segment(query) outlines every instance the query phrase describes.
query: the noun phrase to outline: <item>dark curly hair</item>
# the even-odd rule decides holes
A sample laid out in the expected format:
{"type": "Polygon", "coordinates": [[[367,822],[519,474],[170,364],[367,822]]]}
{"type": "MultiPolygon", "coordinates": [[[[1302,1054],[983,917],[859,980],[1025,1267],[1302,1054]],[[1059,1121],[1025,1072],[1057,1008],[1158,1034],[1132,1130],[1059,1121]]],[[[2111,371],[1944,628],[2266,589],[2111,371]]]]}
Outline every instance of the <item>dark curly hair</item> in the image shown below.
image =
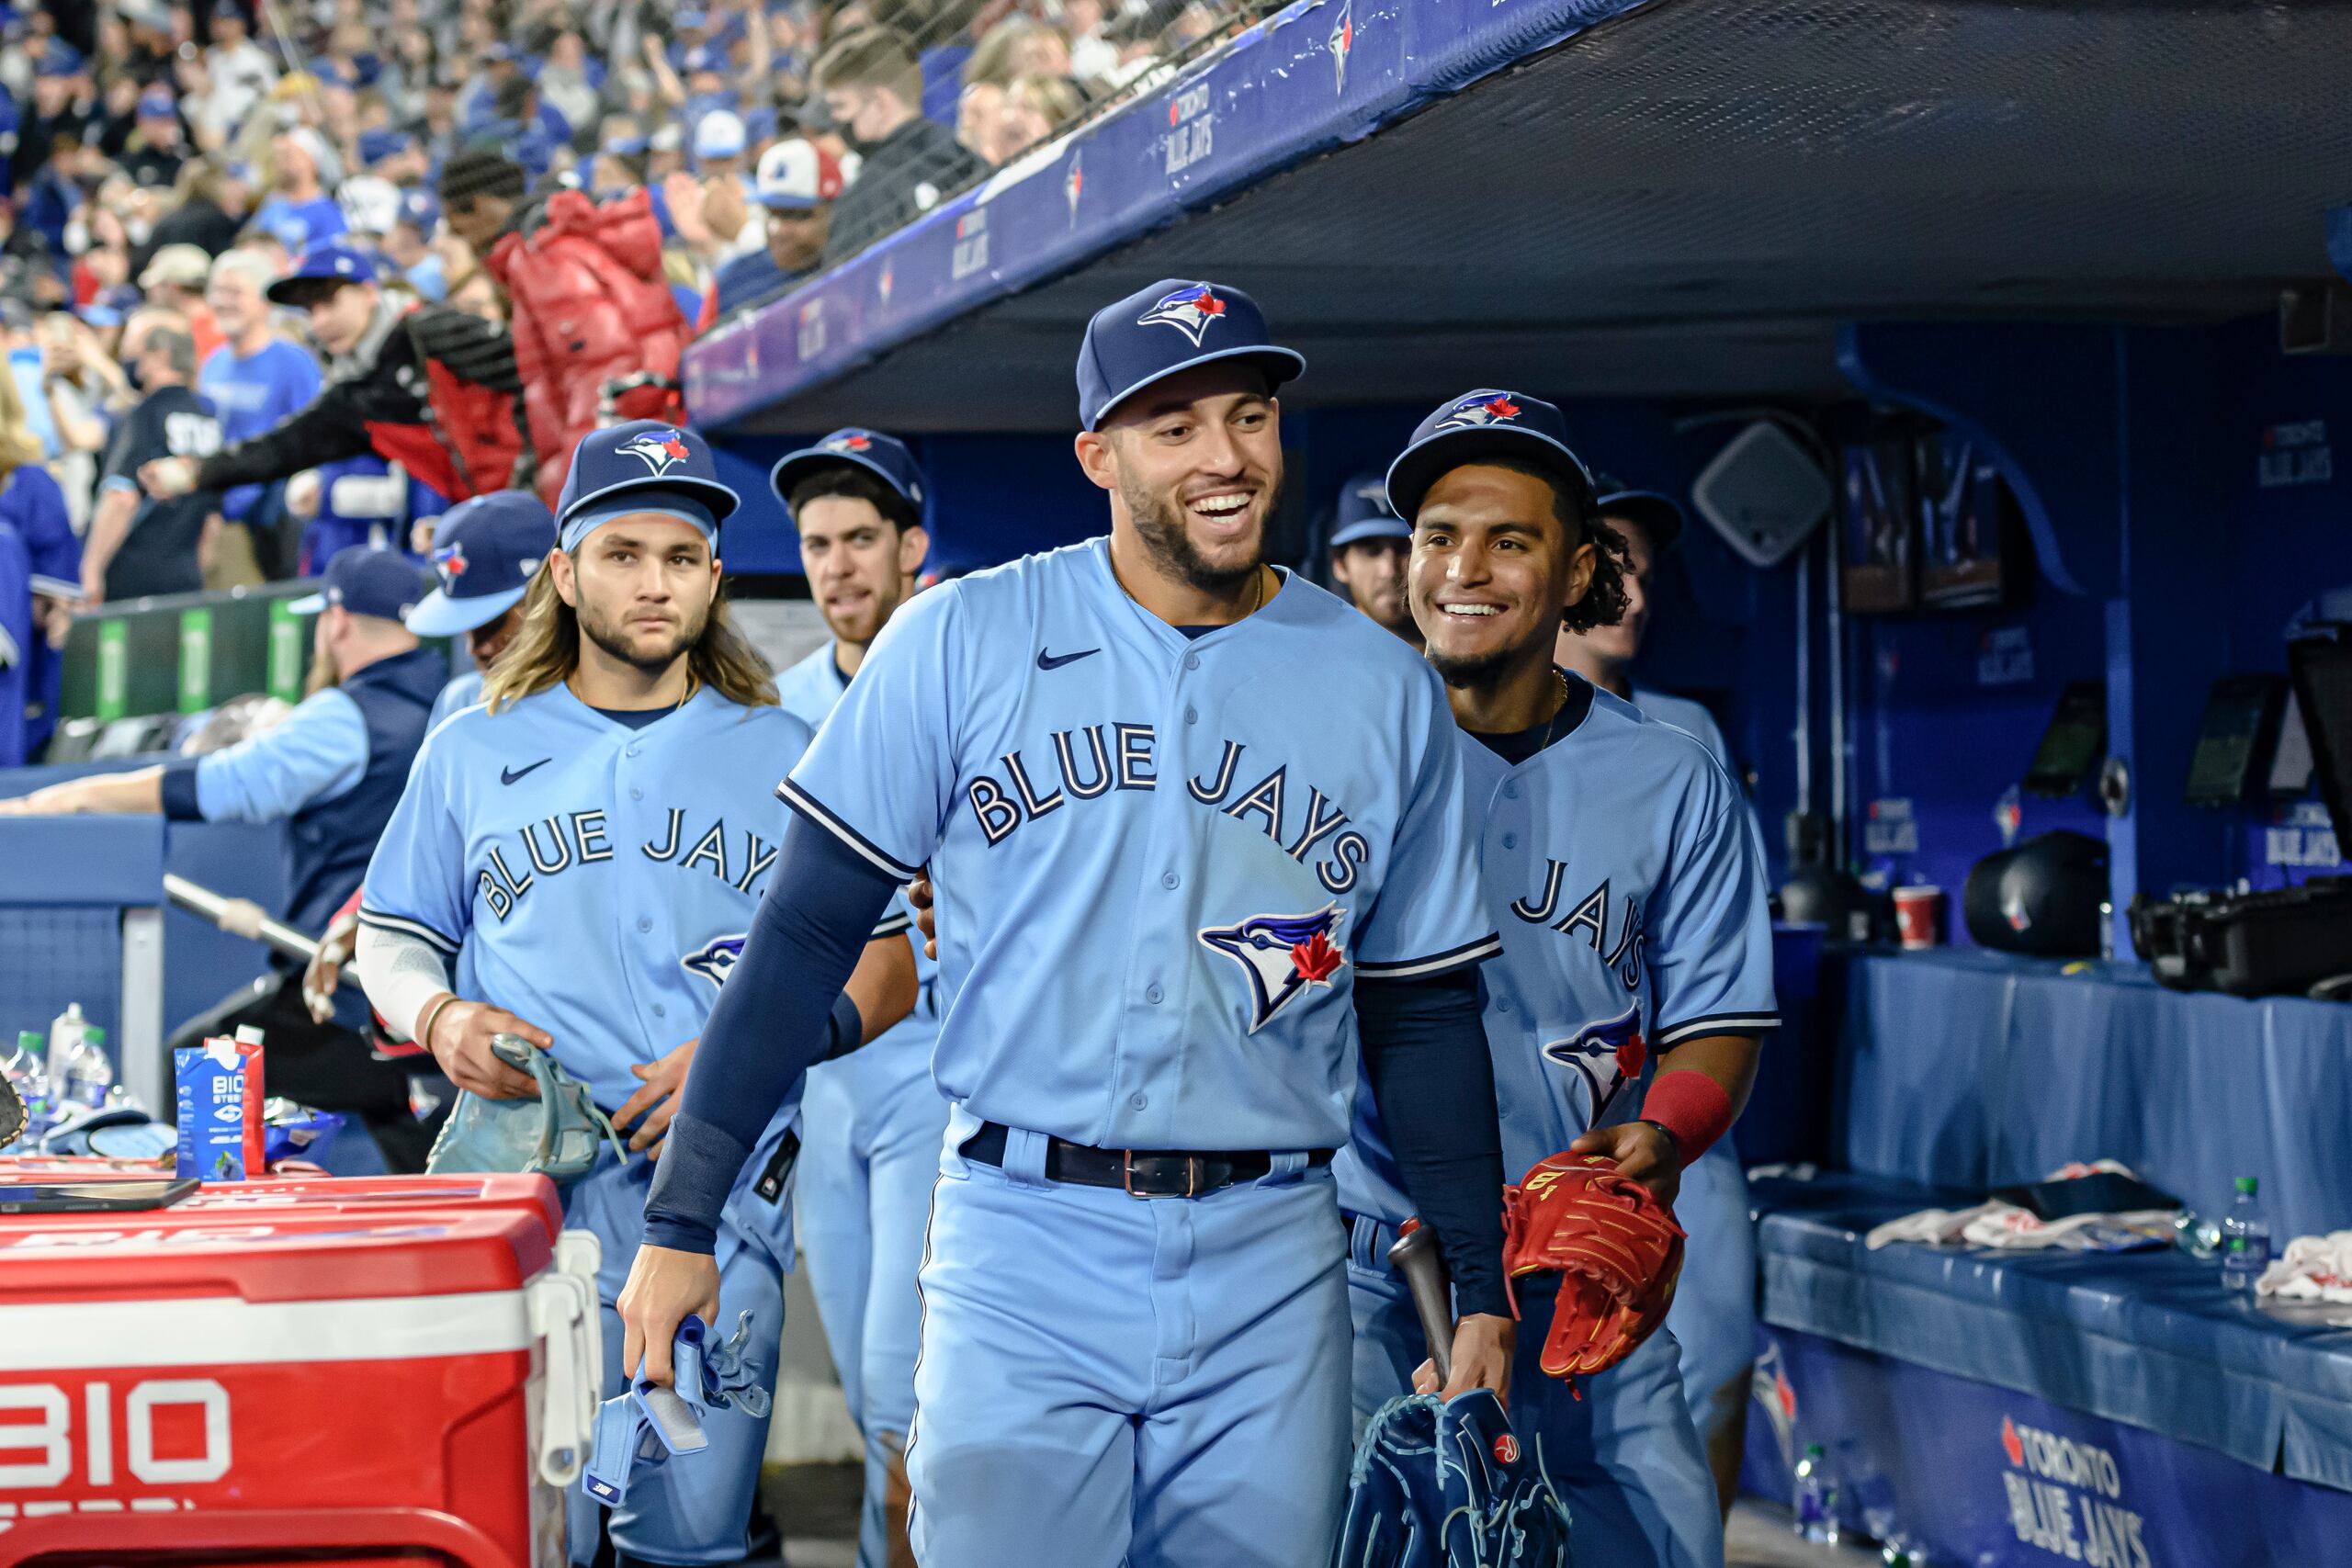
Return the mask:
{"type": "Polygon", "coordinates": [[[1595,516],[1588,515],[1565,485],[1548,469],[1532,463],[1489,456],[1477,459],[1482,466],[1498,468],[1543,480],[1552,492],[1554,513],[1571,554],[1577,544],[1588,541],[1595,546],[1594,573],[1583,597],[1563,610],[1562,621],[1566,629],[1579,634],[1619,622],[1628,607],[1624,578],[1633,570],[1626,543],[1619,533],[1595,516]]]}

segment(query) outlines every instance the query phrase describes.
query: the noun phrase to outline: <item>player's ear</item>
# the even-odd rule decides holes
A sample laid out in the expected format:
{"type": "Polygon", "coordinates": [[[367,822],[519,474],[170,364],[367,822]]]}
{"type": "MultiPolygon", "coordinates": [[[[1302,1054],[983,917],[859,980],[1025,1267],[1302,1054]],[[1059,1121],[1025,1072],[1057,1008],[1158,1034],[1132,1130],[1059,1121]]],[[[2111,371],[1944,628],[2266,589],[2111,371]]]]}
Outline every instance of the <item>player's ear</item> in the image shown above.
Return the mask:
{"type": "Polygon", "coordinates": [[[1081,468],[1091,481],[1105,491],[1115,491],[1116,482],[1109,433],[1100,431],[1082,431],[1075,437],[1075,453],[1081,468]]]}
{"type": "Polygon", "coordinates": [[[1596,546],[1588,538],[1577,547],[1569,558],[1566,587],[1563,604],[1564,607],[1575,605],[1582,602],[1590,588],[1597,565],[1596,546]]]}
{"type": "Polygon", "coordinates": [[[919,571],[929,552],[930,545],[927,530],[919,524],[900,528],[897,559],[898,570],[902,576],[912,576],[919,571]]]}
{"type": "Polygon", "coordinates": [[[576,577],[577,566],[576,558],[569,550],[558,549],[547,556],[545,568],[550,575],[556,593],[565,605],[577,610],[578,595],[576,577]]]}

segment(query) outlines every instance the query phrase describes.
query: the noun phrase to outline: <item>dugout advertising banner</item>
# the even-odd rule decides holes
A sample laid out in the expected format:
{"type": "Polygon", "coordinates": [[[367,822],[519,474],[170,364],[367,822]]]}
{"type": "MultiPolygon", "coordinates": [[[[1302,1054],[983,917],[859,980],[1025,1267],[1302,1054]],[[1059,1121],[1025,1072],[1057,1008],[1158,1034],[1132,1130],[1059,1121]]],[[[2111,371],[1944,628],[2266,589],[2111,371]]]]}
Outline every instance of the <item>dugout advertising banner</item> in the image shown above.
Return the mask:
{"type": "Polygon", "coordinates": [[[1802,1333],[1761,1330],[1742,1489],[1789,1503],[1793,1466],[1810,1443],[1823,1444],[1840,1493],[1843,1525],[1923,1550],[1927,1564],[1996,1568],[2270,1568],[2278,1564],[2342,1562],[2352,1535],[2352,1495],[2256,1469],[2221,1452],[1802,1333]]]}

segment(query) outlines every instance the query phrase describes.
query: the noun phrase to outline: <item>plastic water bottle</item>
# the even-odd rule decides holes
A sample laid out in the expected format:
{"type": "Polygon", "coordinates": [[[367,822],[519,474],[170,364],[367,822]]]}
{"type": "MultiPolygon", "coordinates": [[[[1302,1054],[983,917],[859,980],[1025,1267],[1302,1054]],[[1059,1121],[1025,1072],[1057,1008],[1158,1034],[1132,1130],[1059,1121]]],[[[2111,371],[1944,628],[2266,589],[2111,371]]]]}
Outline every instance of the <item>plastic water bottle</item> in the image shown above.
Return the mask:
{"type": "Polygon", "coordinates": [[[2258,1179],[2249,1176],[2235,1179],[2235,1196],[2222,1223],[2222,1268],[2223,1287],[2231,1292],[2250,1293],[2270,1261],[2270,1230],[2257,1201],[2258,1179]]]}
{"type": "Polygon", "coordinates": [[[1793,1473],[1794,1529],[1801,1538],[1813,1542],[1837,1544],[1840,1539],[1838,1490],[1826,1466],[1824,1447],[1818,1443],[1808,1445],[1793,1473]]]}
{"type": "Polygon", "coordinates": [[[65,1096],[59,1109],[66,1112],[103,1107],[116,1080],[113,1066],[104,1048],[106,1031],[94,1025],[85,1030],[72,1059],[64,1065],[65,1096]]]}
{"type": "Polygon", "coordinates": [[[53,1117],[62,1113],[68,1100],[67,1083],[73,1061],[89,1027],[78,1002],[73,1002],[52,1021],[49,1035],[46,1069],[47,1100],[53,1117]]]}
{"type": "Polygon", "coordinates": [[[20,1139],[28,1146],[38,1142],[49,1124],[49,1091],[42,1035],[33,1031],[19,1032],[16,1047],[0,1068],[26,1107],[26,1124],[20,1139]]]}

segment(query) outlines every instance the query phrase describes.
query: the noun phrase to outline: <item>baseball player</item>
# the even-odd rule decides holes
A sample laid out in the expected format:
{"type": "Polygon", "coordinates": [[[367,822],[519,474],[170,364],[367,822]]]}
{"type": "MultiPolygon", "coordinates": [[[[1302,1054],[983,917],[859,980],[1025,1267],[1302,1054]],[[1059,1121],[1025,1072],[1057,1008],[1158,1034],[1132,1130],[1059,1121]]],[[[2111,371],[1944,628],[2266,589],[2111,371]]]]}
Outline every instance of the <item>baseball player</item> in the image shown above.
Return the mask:
{"type": "Polygon", "coordinates": [[[1406,595],[1406,566],[1409,555],[1410,529],[1388,506],[1384,475],[1369,471],[1351,478],[1341,488],[1329,548],[1331,579],[1347,591],[1354,604],[1378,624],[1419,649],[1422,637],[1411,616],[1406,595]]]}
{"type": "MultiPolygon", "coordinates": [[[[1683,1382],[1716,1481],[1719,1503],[1725,1514],[1736,1498],[1754,1355],[1757,1257],[1749,1193],[1744,1170],[1730,1139],[1724,1137],[1685,1171],[1675,1211],[1691,1240],[1668,1324],[1681,1348],[1683,1382]]],[[[1650,626],[1650,586],[1657,560],[1679,542],[1685,518],[1670,496],[1602,478],[1595,509],[1625,547],[1625,614],[1613,624],[1560,631],[1555,656],[1563,667],[1699,739],[1730,778],[1740,777],[1720,729],[1704,705],[1634,682],[1628,672],[1650,626]]],[[[1751,807],[1743,815],[1760,850],[1762,839],[1751,807]]]]}
{"type": "MultiPolygon", "coordinates": [[[[365,879],[358,963],[370,1002],[393,1027],[428,1048],[460,1089],[493,1099],[530,1093],[533,1082],[492,1053],[493,1035],[516,1035],[553,1055],[628,1135],[630,1158],[605,1156],[565,1192],[567,1223],[599,1236],[603,1301],[614,1302],[640,1229],[643,1197],[703,1027],[775,873],[783,808],[774,803],[772,773],[807,746],[808,726],[777,706],[766,666],[730,625],[718,593],[718,529],[738,498],[715,478],[708,447],[694,434],[640,422],[594,433],[579,447],[558,516],[560,546],[526,592],[523,626],[485,684],[484,704],[459,711],[429,737],[365,879]]],[[[707,1451],[640,1476],[609,1520],[621,1562],[726,1563],[741,1559],[767,1421],[736,1408],[711,1414],[707,1451]]],[[[744,1361],[772,1388],[782,1321],[780,1269],[789,1262],[786,1191],[797,1143],[784,1105],[752,1132],[759,1152],[730,1188],[714,1229],[720,1281],[707,1318],[722,1340],[749,1318],[744,1361]]],[[[857,970],[831,1022],[831,1042],[845,1048],[905,1014],[915,990],[902,919],[859,933],[857,970]]],[[[585,1562],[598,1545],[594,1505],[572,1494],[573,1561],[585,1562]]],[[[617,1325],[607,1329],[606,1393],[626,1386],[617,1325]]]]}
{"type": "MultiPolygon", "coordinates": [[[[931,1078],[931,1057],[938,1023],[934,962],[917,952],[921,998],[912,1015],[863,1051],[810,1070],[803,1100],[804,1146],[796,1198],[797,1230],[810,1255],[810,1280],[850,1411],[866,1438],[866,1469],[859,1539],[860,1568],[907,1561],[905,1442],[913,1412],[923,1226],[948,1109],[931,1078]]],[[[878,432],[845,428],[779,461],[771,480],[798,530],[803,570],[833,637],[778,677],[781,704],[816,728],[837,705],[882,627],[912,594],[930,541],[923,525],[925,478],[902,443],[878,432]]]]}
{"type": "Polygon", "coordinates": [[[421,637],[464,637],[473,668],[452,677],[436,699],[431,716],[432,726],[480,701],[487,671],[514,638],[522,622],[522,602],[532,577],[557,544],[553,515],[533,492],[506,490],[460,502],[437,521],[430,560],[438,583],[408,617],[407,626],[421,637]]]}
{"type": "Polygon", "coordinates": [[[647,1211],[647,1240],[623,1300],[625,1330],[658,1378],[675,1323],[712,1303],[714,1223],[760,1126],[805,1066],[860,934],[922,865],[938,872],[944,1016],[933,1071],[953,1108],[929,1222],[916,1411],[907,1453],[918,1559],[964,1568],[1321,1562],[1337,1531],[1348,1462],[1346,1292],[1329,1159],[1347,1134],[1359,1036],[1414,1200],[1451,1264],[1464,1314],[1453,1348],[1455,1388],[1504,1384],[1514,1332],[1501,1283],[1492,1073],[1477,1036],[1476,967],[1498,944],[1477,881],[1451,724],[1435,674],[1334,597],[1261,563],[1282,461],[1273,389],[1303,367],[1239,290],[1171,279],[1100,310],[1080,350],[1080,467],[1111,497],[1110,536],[943,584],[899,608],[782,793],[794,808],[771,897],[709,1027],[647,1211]]]}
{"type": "MultiPolygon", "coordinates": [[[[1681,1171],[1721,1136],[1752,1080],[1758,1033],[1776,1021],[1761,869],[1735,785],[1693,739],[1554,666],[1555,629],[1610,620],[1623,605],[1622,573],[1589,532],[1592,490],[1556,408],[1527,395],[1487,389],[1451,400],[1426,419],[1387,475],[1390,498],[1415,527],[1409,597],[1431,664],[1445,682],[1481,829],[1480,851],[1504,954],[1483,976],[1508,1168],[1517,1174],[1561,1149],[1604,1156],[1669,1200],[1681,1171]]],[[[1616,1367],[1568,1386],[1522,1355],[1515,1368],[1510,1411],[1522,1443],[1534,1443],[1568,1504],[1578,1561],[1697,1568],[1722,1562],[1724,1545],[1713,1483],[1683,1398],[1673,1336],[1661,1330],[1616,1367]]],[[[1341,1201],[1349,1215],[1358,1419],[1396,1393],[1423,1357],[1421,1330],[1385,1254],[1412,1207],[1390,1177],[1383,1104],[1361,1109],[1357,1138],[1340,1160],[1341,1201]]],[[[1557,1276],[1519,1280],[1522,1326],[1532,1342],[1548,1335],[1557,1276]]]]}

